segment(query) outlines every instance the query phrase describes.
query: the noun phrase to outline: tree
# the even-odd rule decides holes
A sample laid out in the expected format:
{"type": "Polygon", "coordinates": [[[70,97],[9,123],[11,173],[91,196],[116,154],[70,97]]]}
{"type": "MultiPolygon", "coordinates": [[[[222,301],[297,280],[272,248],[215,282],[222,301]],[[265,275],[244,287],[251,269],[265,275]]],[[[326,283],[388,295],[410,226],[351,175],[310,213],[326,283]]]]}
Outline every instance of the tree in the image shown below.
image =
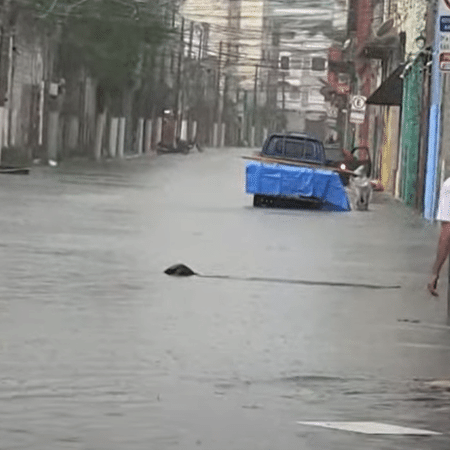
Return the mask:
{"type": "Polygon", "coordinates": [[[167,6],[150,0],[27,0],[39,18],[60,26],[62,30],[61,36],[59,62],[57,70],[63,75],[71,72],[78,67],[85,67],[93,77],[97,79],[106,93],[114,95],[138,82],[143,55],[149,46],[158,46],[172,34],[172,29],[165,19],[167,6]]]}
{"type": "MultiPolygon", "coordinates": [[[[149,69],[149,54],[154,56],[158,48],[174,34],[171,16],[178,0],[6,0],[31,11],[37,19],[55,32],[57,48],[53,71],[56,79],[66,79],[66,86],[69,92],[71,86],[75,86],[81,70],[97,81],[97,112],[102,113],[106,110],[111,110],[113,114],[127,117],[125,140],[127,149],[132,147],[132,125],[134,97],[145,81],[153,77],[144,71],[149,69]]],[[[95,132],[103,135],[103,127],[95,132]]]]}

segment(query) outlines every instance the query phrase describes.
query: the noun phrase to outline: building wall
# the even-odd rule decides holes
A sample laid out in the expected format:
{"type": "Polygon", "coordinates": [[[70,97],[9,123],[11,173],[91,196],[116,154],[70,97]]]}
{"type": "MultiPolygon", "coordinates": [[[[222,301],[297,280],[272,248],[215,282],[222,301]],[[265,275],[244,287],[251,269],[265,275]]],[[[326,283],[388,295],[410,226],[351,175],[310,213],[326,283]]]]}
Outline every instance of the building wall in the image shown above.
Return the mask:
{"type": "Polygon", "coordinates": [[[398,157],[398,146],[400,117],[400,108],[394,106],[392,107],[384,107],[384,126],[383,141],[381,149],[381,171],[380,178],[384,189],[388,192],[394,193],[396,169],[398,157]]]}
{"type": "Polygon", "coordinates": [[[285,88],[284,103],[282,88],[278,88],[277,105],[279,110],[285,109],[289,128],[301,131],[306,131],[306,123],[311,124],[310,128],[316,129],[313,124],[320,121],[320,136],[327,133],[322,131],[322,126],[328,117],[329,106],[321,93],[321,89],[326,81],[328,72],[327,62],[328,58],[328,50],[331,44],[331,40],[320,33],[311,35],[303,29],[304,17],[298,14],[293,14],[292,17],[283,16],[278,19],[280,32],[279,53],[280,57],[289,57],[289,69],[280,71],[278,75],[279,83],[285,81],[285,88]],[[319,60],[323,61],[323,70],[316,70],[312,63],[319,60]],[[298,124],[295,128],[291,125],[298,124]],[[297,117],[302,118],[297,121],[297,117]]]}
{"type": "Polygon", "coordinates": [[[263,34],[264,16],[264,0],[241,0],[241,25],[240,33],[241,39],[239,40],[240,50],[240,65],[238,73],[242,80],[241,87],[244,89],[253,89],[253,82],[255,70],[255,65],[260,63],[262,54],[262,48],[264,44],[263,34]]]}
{"type": "MultiPolygon", "coordinates": [[[[357,16],[358,18],[356,26],[356,55],[358,55],[355,64],[355,68],[358,74],[359,82],[355,93],[368,97],[372,93],[376,86],[376,79],[377,65],[370,59],[360,56],[363,49],[367,42],[371,40],[372,36],[373,6],[371,0],[360,0],[357,4],[357,16]]],[[[356,146],[365,146],[369,147],[370,140],[369,132],[370,124],[366,117],[365,122],[357,126],[357,140],[355,143],[356,146]]]]}
{"type": "Polygon", "coordinates": [[[400,147],[398,153],[394,191],[395,195],[404,200],[406,204],[421,210],[423,199],[423,183],[425,166],[424,157],[426,153],[426,144],[424,138],[424,132],[426,135],[426,125],[422,123],[428,116],[428,102],[427,87],[428,79],[424,74],[424,65],[427,61],[420,56],[421,45],[420,37],[426,38],[427,32],[427,16],[428,2],[424,0],[396,0],[394,9],[390,13],[390,17],[395,19],[398,31],[405,32],[405,61],[412,63],[412,66],[408,65],[408,69],[404,76],[403,100],[404,104],[400,121],[401,126],[400,135],[400,147]]]}
{"type": "Polygon", "coordinates": [[[254,85],[255,65],[260,63],[264,42],[264,16],[266,9],[266,0],[240,0],[240,23],[238,31],[229,27],[230,9],[236,9],[237,5],[230,0],[186,0],[181,9],[181,14],[189,20],[208,23],[210,28],[208,51],[211,56],[219,58],[220,42],[223,42],[222,49],[223,54],[222,63],[222,69],[226,59],[226,43],[235,42],[239,47],[239,60],[232,70],[239,80],[242,89],[252,90],[254,85]]]}
{"type": "Polygon", "coordinates": [[[427,0],[402,0],[398,2],[398,11],[400,26],[400,30],[406,32],[405,57],[415,57],[421,49],[416,40],[415,39],[421,35],[425,36],[427,5],[427,0]]]}

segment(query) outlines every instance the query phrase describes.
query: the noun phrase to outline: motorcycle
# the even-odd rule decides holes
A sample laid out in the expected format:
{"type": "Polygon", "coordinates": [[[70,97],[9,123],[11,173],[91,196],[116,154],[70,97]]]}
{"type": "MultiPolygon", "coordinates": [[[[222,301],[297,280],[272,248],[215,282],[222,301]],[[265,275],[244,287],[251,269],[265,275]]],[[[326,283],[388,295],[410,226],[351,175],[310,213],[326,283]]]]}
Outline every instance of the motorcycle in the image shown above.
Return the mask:
{"type": "MultiPolygon", "coordinates": [[[[328,164],[329,166],[338,168],[343,171],[353,171],[362,166],[362,170],[365,174],[365,176],[370,177],[372,170],[372,164],[369,149],[365,147],[355,147],[350,151],[343,149],[340,150],[341,156],[335,154],[338,150],[337,148],[333,148],[333,159],[329,158],[328,164]]],[[[340,174],[344,187],[348,185],[350,178],[350,172],[348,174],[342,173],[340,174]]]]}
{"type": "Polygon", "coordinates": [[[196,147],[199,152],[203,152],[203,149],[194,141],[186,141],[178,139],[175,146],[171,145],[164,144],[160,141],[157,145],[157,154],[170,154],[177,153],[187,155],[192,149],[196,147]]]}

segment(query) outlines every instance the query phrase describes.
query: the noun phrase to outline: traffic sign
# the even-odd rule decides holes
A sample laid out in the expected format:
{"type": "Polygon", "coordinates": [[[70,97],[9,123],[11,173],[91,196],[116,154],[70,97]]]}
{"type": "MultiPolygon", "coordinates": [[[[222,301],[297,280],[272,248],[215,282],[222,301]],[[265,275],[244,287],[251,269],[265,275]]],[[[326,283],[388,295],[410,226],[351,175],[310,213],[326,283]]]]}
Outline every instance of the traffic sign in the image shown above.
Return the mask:
{"type": "Polygon", "coordinates": [[[445,71],[450,71],[450,52],[441,52],[439,55],[439,64],[440,70],[445,71]]]}
{"type": "Polygon", "coordinates": [[[438,8],[439,20],[439,68],[441,71],[448,72],[450,71],[450,0],[439,0],[438,8]]]}
{"type": "Polygon", "coordinates": [[[351,111],[350,116],[350,120],[349,118],[350,123],[359,124],[360,124],[364,123],[365,119],[365,112],[357,111],[351,111]]]}
{"type": "Polygon", "coordinates": [[[352,97],[352,110],[357,111],[365,111],[366,107],[366,97],[365,97],[361,95],[356,95],[352,97]]]}
{"type": "Polygon", "coordinates": [[[440,44],[439,48],[440,52],[446,52],[450,51],[450,34],[442,34],[440,40],[440,44]]]}
{"type": "Polygon", "coordinates": [[[444,16],[440,16],[440,31],[443,32],[450,32],[450,16],[446,15],[444,16]]]}

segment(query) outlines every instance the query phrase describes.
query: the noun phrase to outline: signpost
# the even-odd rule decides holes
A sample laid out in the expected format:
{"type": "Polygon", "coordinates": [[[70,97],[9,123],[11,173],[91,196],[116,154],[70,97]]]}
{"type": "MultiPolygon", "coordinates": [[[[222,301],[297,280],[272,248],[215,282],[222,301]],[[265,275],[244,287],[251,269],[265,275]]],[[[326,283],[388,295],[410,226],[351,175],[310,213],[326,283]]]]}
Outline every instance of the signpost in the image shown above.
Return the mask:
{"type": "Polygon", "coordinates": [[[446,53],[450,52],[448,42],[448,38],[450,31],[446,31],[448,27],[447,19],[441,19],[441,17],[450,17],[450,5],[449,0],[438,0],[438,7],[435,19],[432,61],[430,95],[430,106],[428,124],[428,131],[426,165],[424,196],[424,217],[428,220],[434,220],[437,200],[438,182],[437,178],[439,157],[441,142],[441,113],[442,91],[442,72],[450,70],[450,66],[447,62],[448,57],[446,53]]]}
{"type": "Polygon", "coordinates": [[[356,124],[360,124],[364,123],[365,119],[366,105],[366,97],[359,95],[354,95],[352,99],[351,103],[350,122],[356,124]]]}
{"type": "Polygon", "coordinates": [[[365,113],[353,111],[351,111],[350,116],[350,123],[356,124],[360,124],[364,123],[365,117],[365,113]]]}

